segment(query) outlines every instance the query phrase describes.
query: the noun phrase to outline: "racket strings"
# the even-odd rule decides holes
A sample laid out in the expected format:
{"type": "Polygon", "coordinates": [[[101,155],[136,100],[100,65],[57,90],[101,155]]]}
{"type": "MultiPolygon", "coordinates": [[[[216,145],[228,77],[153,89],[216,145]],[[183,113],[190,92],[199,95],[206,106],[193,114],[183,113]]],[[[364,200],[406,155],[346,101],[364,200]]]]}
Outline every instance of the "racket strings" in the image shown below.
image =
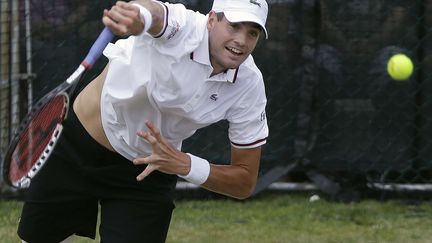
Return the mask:
{"type": "Polygon", "coordinates": [[[21,134],[14,150],[11,155],[11,162],[9,174],[10,181],[14,182],[18,181],[22,178],[27,176],[28,172],[31,171],[35,164],[43,162],[48,151],[43,151],[51,148],[53,142],[52,138],[58,136],[59,131],[57,130],[57,126],[63,121],[67,112],[67,104],[68,100],[65,95],[58,95],[44,105],[42,107],[28,122],[27,126],[21,134]]]}

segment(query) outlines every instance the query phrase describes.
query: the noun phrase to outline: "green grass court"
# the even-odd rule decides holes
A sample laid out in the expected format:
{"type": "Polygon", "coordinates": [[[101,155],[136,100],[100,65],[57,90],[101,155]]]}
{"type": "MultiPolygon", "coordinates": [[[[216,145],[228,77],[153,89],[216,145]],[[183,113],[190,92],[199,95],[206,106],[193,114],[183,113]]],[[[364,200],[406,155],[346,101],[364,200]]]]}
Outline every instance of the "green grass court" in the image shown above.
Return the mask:
{"type": "MultiPolygon", "coordinates": [[[[244,242],[275,243],[290,242],[297,243],[339,243],[343,242],[356,243],[379,243],[383,242],[400,243],[427,243],[432,242],[432,201],[426,201],[416,202],[396,199],[387,201],[365,200],[358,203],[336,203],[322,199],[312,203],[308,201],[312,193],[272,192],[267,192],[255,198],[241,202],[227,199],[211,199],[201,200],[188,198],[177,200],[172,222],[167,242],[172,243],[240,243],[244,242]]],[[[2,243],[20,242],[15,233],[20,210],[21,203],[14,201],[0,201],[0,238],[2,243]]],[[[74,242],[100,242],[85,239],[81,239],[74,242]]]]}

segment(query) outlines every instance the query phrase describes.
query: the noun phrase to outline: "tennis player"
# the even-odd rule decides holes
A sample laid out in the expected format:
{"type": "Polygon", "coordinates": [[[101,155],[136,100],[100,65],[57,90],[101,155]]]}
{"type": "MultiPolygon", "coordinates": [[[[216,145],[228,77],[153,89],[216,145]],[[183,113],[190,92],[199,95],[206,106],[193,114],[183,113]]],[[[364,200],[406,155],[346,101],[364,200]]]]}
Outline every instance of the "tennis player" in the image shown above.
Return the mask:
{"type": "Polygon", "coordinates": [[[132,3],[118,2],[109,10],[104,10],[103,23],[118,36],[131,36],[109,45],[103,52],[110,61],[101,74],[80,91],[73,103],[73,109],[66,122],[63,135],[48,162],[32,183],[27,193],[18,230],[19,235],[24,242],[69,242],[73,235],[95,238],[98,209],[99,204],[101,209],[100,236],[102,242],[165,242],[173,208],[173,194],[178,176],[208,190],[243,200],[252,194],[256,183],[261,153],[261,146],[265,144],[268,133],[265,111],[266,99],[262,74],[255,64],[251,54],[261,36],[268,37],[265,25],[268,9],[266,0],[215,0],[211,11],[206,15],[186,9],[184,5],[142,0],[132,3]],[[181,151],[182,141],[193,135],[196,130],[221,120],[227,120],[229,124],[229,138],[231,142],[231,160],[228,166],[209,163],[206,159],[181,151]]]}

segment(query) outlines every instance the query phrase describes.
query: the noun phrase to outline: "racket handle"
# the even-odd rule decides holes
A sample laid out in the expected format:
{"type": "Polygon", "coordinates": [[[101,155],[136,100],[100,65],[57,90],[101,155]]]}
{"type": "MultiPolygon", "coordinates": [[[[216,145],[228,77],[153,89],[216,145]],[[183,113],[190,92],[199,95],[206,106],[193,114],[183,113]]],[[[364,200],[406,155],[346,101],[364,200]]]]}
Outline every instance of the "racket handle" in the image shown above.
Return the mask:
{"type": "Polygon", "coordinates": [[[92,66],[98,59],[101,55],[106,46],[109,44],[114,37],[114,35],[111,30],[106,27],[105,27],[97,39],[92,46],[89,52],[85,58],[81,63],[85,68],[90,69],[92,66]]]}

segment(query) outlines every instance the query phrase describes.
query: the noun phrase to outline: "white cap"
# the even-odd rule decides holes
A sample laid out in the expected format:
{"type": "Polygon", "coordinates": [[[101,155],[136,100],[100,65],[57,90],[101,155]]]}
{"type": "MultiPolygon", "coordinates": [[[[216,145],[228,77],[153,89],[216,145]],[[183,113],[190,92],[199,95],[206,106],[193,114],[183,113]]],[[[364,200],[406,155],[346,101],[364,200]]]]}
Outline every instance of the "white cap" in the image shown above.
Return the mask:
{"type": "Polygon", "coordinates": [[[265,33],[266,38],[268,38],[268,34],[265,25],[267,17],[268,11],[268,6],[266,0],[214,0],[212,10],[216,12],[223,12],[225,16],[229,22],[252,22],[256,23],[261,26],[265,33]]]}

